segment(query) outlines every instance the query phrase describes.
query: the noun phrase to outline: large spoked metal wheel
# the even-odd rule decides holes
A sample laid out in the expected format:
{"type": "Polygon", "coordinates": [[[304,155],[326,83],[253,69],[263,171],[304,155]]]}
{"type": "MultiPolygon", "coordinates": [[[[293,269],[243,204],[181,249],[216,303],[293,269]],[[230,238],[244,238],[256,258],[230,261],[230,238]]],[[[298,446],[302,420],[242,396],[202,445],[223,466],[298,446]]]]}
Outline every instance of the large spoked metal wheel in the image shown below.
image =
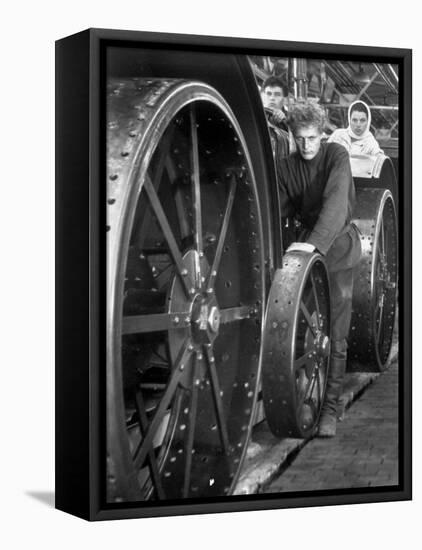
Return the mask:
{"type": "Polygon", "coordinates": [[[229,494],[235,486],[250,434],[260,373],[260,354],[265,290],[262,227],[257,188],[249,156],[241,130],[225,100],[212,87],[194,82],[132,79],[111,82],[108,91],[108,238],[107,403],[108,501],[191,498],[229,494]]]}
{"type": "Polygon", "coordinates": [[[305,438],[311,436],[318,421],[325,391],[330,351],[330,320],[329,285],[326,267],[320,255],[296,252],[288,252],[283,259],[283,267],[277,270],[268,296],[263,347],[263,364],[262,387],[265,412],[270,429],[276,436],[305,438]]]}
{"type": "Polygon", "coordinates": [[[387,367],[392,342],[396,310],[398,265],[397,264],[397,226],[395,208],[392,196],[388,190],[372,189],[357,189],[357,205],[353,221],[361,233],[362,258],[356,269],[354,281],[353,310],[349,340],[348,369],[379,372],[387,367]]]}

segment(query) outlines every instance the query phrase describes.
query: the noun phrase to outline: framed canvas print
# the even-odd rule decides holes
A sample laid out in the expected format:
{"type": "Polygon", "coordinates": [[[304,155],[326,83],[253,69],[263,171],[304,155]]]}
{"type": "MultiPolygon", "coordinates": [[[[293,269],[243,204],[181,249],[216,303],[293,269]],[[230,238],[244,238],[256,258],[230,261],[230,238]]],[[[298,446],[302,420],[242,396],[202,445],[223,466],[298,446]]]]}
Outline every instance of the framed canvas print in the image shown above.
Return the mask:
{"type": "Polygon", "coordinates": [[[410,205],[411,197],[411,50],[301,43],[91,29],[56,42],[57,221],[56,507],[91,520],[411,499],[410,205]]]}

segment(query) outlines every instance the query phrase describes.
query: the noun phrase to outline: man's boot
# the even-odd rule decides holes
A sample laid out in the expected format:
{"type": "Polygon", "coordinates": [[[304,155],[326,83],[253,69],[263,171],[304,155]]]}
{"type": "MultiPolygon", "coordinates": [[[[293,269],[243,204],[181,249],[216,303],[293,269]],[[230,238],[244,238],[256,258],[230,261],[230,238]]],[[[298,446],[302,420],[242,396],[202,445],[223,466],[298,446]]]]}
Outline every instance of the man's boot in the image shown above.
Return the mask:
{"type": "Polygon", "coordinates": [[[337,406],[343,387],[343,382],[346,366],[346,360],[332,357],[330,363],[330,367],[328,375],[325,397],[320,419],[319,423],[318,434],[319,437],[334,437],[336,434],[337,412],[337,406]]]}

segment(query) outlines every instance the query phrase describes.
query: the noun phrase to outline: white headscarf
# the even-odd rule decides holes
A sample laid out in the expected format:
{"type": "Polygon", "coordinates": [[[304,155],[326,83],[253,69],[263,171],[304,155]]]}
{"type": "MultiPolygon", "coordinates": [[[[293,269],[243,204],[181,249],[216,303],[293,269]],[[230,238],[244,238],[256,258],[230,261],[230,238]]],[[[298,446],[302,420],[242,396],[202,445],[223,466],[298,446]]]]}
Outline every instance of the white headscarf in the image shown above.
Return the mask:
{"type": "Polygon", "coordinates": [[[357,140],[363,139],[370,134],[371,120],[371,113],[369,108],[367,104],[360,100],[356,100],[349,105],[348,112],[348,119],[349,125],[347,129],[348,134],[353,138],[357,140]],[[352,131],[350,123],[352,107],[359,103],[363,105],[362,111],[366,112],[368,117],[367,126],[365,130],[362,135],[357,135],[352,131]]]}

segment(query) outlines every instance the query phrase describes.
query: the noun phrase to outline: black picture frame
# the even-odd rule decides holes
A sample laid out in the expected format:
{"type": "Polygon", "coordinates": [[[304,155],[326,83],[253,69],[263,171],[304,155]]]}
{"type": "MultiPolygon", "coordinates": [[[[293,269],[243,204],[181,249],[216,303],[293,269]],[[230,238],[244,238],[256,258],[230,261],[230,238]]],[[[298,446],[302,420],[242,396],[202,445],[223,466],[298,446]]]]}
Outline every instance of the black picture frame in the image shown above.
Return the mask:
{"type": "Polygon", "coordinates": [[[58,41],[56,45],[56,508],[88,520],[100,520],[297,507],[408,500],[412,498],[411,429],[411,209],[412,113],[411,100],[412,78],[412,50],[327,44],[322,44],[95,29],[90,29],[58,41]],[[399,361],[400,457],[398,486],[350,490],[290,493],[286,495],[268,494],[222,497],[218,499],[188,499],[175,503],[139,502],[107,503],[103,493],[106,474],[105,447],[106,282],[105,265],[106,216],[105,172],[105,86],[106,70],[105,53],[110,47],[130,50],[134,48],[157,48],[226,54],[270,55],[278,51],[287,56],[395,63],[399,68],[399,101],[400,123],[399,158],[399,247],[400,257],[399,280],[399,361]]]}

